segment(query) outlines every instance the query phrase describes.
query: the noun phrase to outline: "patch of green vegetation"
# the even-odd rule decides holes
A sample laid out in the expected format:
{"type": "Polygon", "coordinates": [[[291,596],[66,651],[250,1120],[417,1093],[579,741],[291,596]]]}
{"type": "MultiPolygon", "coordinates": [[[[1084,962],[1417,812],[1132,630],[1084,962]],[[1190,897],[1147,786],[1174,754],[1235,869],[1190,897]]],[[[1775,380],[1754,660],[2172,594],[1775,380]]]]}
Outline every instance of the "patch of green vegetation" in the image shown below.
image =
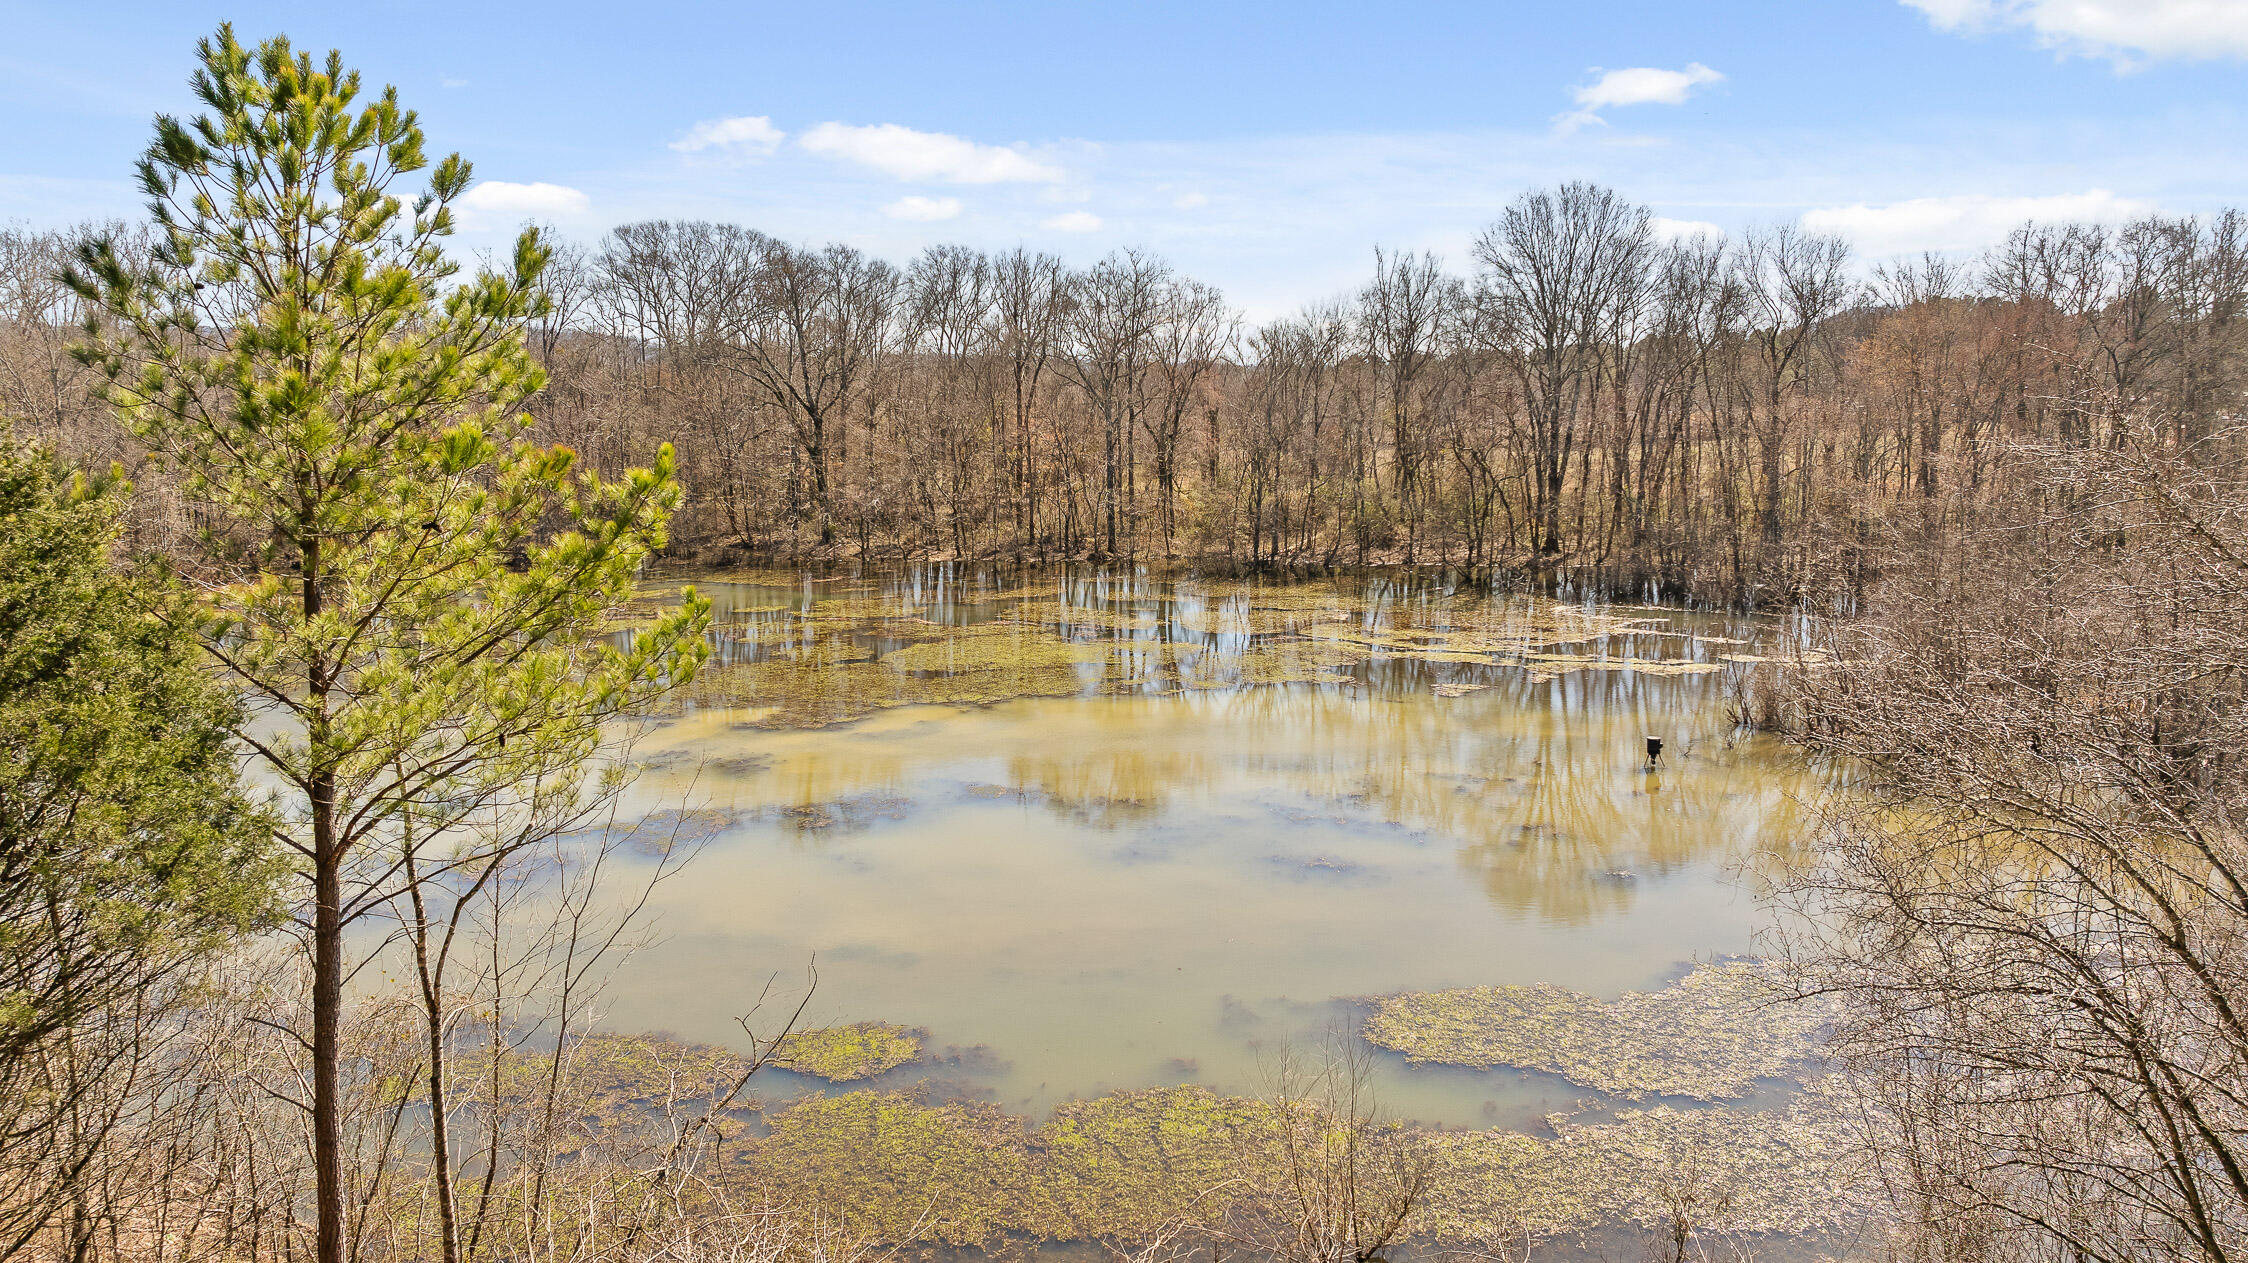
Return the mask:
{"type": "MultiPolygon", "coordinates": [[[[590,1105],[590,1113],[613,1119],[635,1114],[661,1113],[668,1107],[706,1102],[731,1088],[748,1069],[746,1060],[726,1048],[655,1036],[593,1033],[572,1038],[564,1065],[572,1100],[590,1105]]],[[[546,1067],[539,1058],[512,1064],[528,1068],[531,1080],[544,1075],[546,1067]]]]}
{"type": "Polygon", "coordinates": [[[1583,1085],[1634,1100],[1653,1094],[1708,1100],[1746,1096],[1757,1079],[1782,1075],[1815,1051],[1814,1036],[1831,1015],[1820,1005],[1783,999],[1770,987],[1764,967],[1751,963],[1699,966],[1678,983],[1657,992],[1630,993],[1610,1002],[1548,984],[1484,987],[1379,998],[1364,1028],[1368,1041],[1405,1054],[1409,1060],[1479,1067],[1512,1066],[1549,1071],[1583,1085]]]}
{"type": "Polygon", "coordinates": [[[770,1134],[747,1145],[738,1174],[752,1185],[820,1208],[843,1230],[882,1241],[974,1246],[1022,1230],[1036,1185],[1024,1123],[995,1106],[976,1104],[925,1105],[906,1093],[863,1091],[806,1099],[770,1117],[770,1134]]]}
{"type": "Polygon", "coordinates": [[[983,674],[1022,675],[1049,669],[1068,670],[1074,678],[1078,666],[1104,665],[1112,653],[1129,642],[1086,642],[1054,638],[1012,624],[990,623],[962,627],[949,636],[896,649],[882,656],[882,663],[895,672],[943,676],[954,680],[983,674]]]}
{"type": "MultiPolygon", "coordinates": [[[[1291,586],[1184,582],[1154,585],[1119,598],[1076,603],[1047,588],[993,595],[987,603],[1012,602],[1000,618],[968,624],[931,621],[928,607],[901,593],[831,583],[793,588],[809,600],[765,609],[737,609],[721,617],[712,630],[724,649],[665,705],[742,711],[745,724],[775,729],[816,728],[854,721],[882,709],[918,705],[982,706],[1026,697],[1061,697],[1089,693],[1145,695],[1292,684],[1348,685],[1355,669],[1378,659],[1412,659],[1431,664],[1508,667],[1541,681],[1582,669],[1676,676],[1719,671],[1722,664],[1557,650],[1594,646],[1612,635],[1661,634],[1663,620],[1533,598],[1492,599],[1476,593],[1427,601],[1399,601],[1373,584],[1315,583],[1291,586]]],[[[671,596],[657,589],[627,613],[650,618],[671,596]]],[[[1430,682],[1443,697],[1475,691],[1475,682],[1430,682]]]]}
{"type": "Polygon", "coordinates": [[[1271,1108],[1258,1101],[1224,1097],[1196,1085],[1117,1093],[1065,1104],[1032,1136],[1033,1152],[1044,1196],[1024,1228],[1037,1235],[1056,1239],[1131,1238],[1166,1223],[1213,1223],[1226,1205],[1230,1186],[1252,1171],[1271,1170],[1279,1163],[1279,1132],[1271,1108]]]}
{"type": "Polygon", "coordinates": [[[792,1071],[837,1083],[873,1077],[918,1059],[928,1035],[925,1030],[877,1022],[858,1023],[793,1032],[784,1039],[773,1064],[792,1071]]]}
{"type": "Polygon", "coordinates": [[[1159,628],[1159,620],[1144,611],[1108,605],[1073,604],[1051,596],[1019,601],[997,622],[1033,629],[1069,629],[1074,632],[1101,630],[1116,632],[1152,632],[1159,628]]]}
{"type": "Polygon", "coordinates": [[[1066,1104],[1041,1128],[985,1103],[924,1104],[907,1093],[865,1091],[805,1100],[771,1117],[771,1134],[748,1147],[741,1174],[765,1187],[776,1186],[879,1240],[976,1247],[1013,1235],[1066,1240],[1140,1236],[1172,1222],[1213,1222],[1250,1163],[1268,1170],[1277,1153],[1270,1111],[1260,1103],[1226,1097],[1192,1086],[1122,1093],[1066,1104]]]}
{"type": "MultiPolygon", "coordinates": [[[[728,1049],[655,1035],[588,1033],[570,1037],[562,1058],[559,1081],[550,1080],[554,1065],[543,1051],[508,1052],[495,1059],[489,1048],[468,1049],[454,1059],[449,1077],[451,1098],[460,1105],[490,1102],[494,1097],[513,1108],[537,1110],[551,1088],[569,1124],[556,1138],[566,1154],[662,1126],[668,1115],[701,1116],[714,1100],[732,1090],[749,1068],[747,1060],[728,1049]]],[[[754,1111],[759,1103],[753,1095],[735,1099],[729,1113],[740,1115],[754,1111]]]]}
{"type": "MultiPolygon", "coordinates": [[[[781,1196],[819,1207],[843,1228],[881,1241],[962,1247],[988,1246],[1004,1239],[1129,1240],[1170,1224],[1217,1224],[1244,1189],[1286,1187],[1285,1120],[1267,1103],[1182,1086],[1116,1093],[1065,1104],[1040,1126],[985,1102],[930,1103],[914,1092],[867,1090],[801,1098],[770,1114],[761,1138],[734,1131],[722,1177],[755,1196],[781,1196]]],[[[1862,1152],[1834,1085],[1818,1079],[1782,1110],[1652,1108],[1595,1121],[1564,1115],[1549,1118],[1550,1138],[1505,1130],[1424,1132],[1434,1163],[1415,1235],[1440,1244],[1576,1233],[1614,1224],[1658,1225],[1681,1198],[1693,1200],[1707,1230],[1793,1234],[1850,1229],[1866,1219],[1878,1202],[1857,1161],[1862,1152]]],[[[588,1035],[572,1040],[564,1086],[574,1129],[589,1142],[660,1123],[670,1111],[692,1116],[747,1069],[729,1050],[653,1036],[588,1035]]],[[[504,1060],[501,1093],[520,1103],[545,1089],[542,1058],[504,1060]]],[[[462,1101],[476,1099],[490,1063],[470,1056],[455,1066],[462,1101]]]]}
{"type": "Polygon", "coordinates": [[[1260,643],[1233,655],[1205,654],[1184,664],[1177,680],[1181,688],[1214,689],[1292,684],[1341,684],[1351,680],[1347,668],[1367,660],[1368,655],[1344,648],[1305,640],[1283,640],[1260,643]]]}
{"type": "MultiPolygon", "coordinates": [[[[1131,1240],[1166,1225],[1219,1224],[1233,1200],[1251,1187],[1285,1188],[1291,1175],[1282,1146],[1285,1123],[1271,1105],[1188,1086],[1112,1094],[1064,1105],[1041,1127],[984,1104],[926,1104],[903,1092],[865,1092],[805,1100],[772,1117],[770,1136],[748,1143],[738,1175],[804,1200],[878,1240],[975,1247],[1007,1238],[1131,1240]]],[[[1585,1124],[1563,1115],[1550,1119],[1551,1139],[1507,1130],[1424,1132],[1433,1157],[1432,1179],[1414,1228],[1417,1238],[1443,1244],[1574,1233],[1622,1223],[1657,1225],[1682,1199],[1692,1199],[1708,1230],[1794,1234],[1851,1228],[1868,1217],[1876,1197],[1852,1162],[1859,1150],[1846,1119],[1825,1095],[1814,1090],[1783,1111],[1650,1109],[1585,1124]]]]}
{"type": "Polygon", "coordinates": [[[1880,1196],[1862,1166],[1864,1149],[1832,1096],[1816,1085],[1784,1110],[1748,1111],[1727,1108],[1627,1111],[1604,1123],[1577,1123],[1566,1117],[1548,1119],[1557,1134],[1550,1140],[1503,1130],[1435,1135],[1436,1162],[1420,1231],[1439,1240],[1487,1240],[1523,1232],[1548,1235],[1619,1223],[1661,1228],[1674,1209],[1691,1206],[1704,1231],[1796,1235],[1857,1229],[1879,1211],[1880,1196]]]}
{"type": "Polygon", "coordinates": [[[949,629],[915,619],[866,629],[855,625],[849,633],[815,633],[785,642],[764,660],[707,665],[687,687],[674,693],[677,704],[750,710],[749,722],[769,728],[815,728],[856,720],[881,709],[922,704],[985,705],[1021,697],[1074,695],[1089,688],[1111,656],[1108,645],[1059,640],[1017,625],[992,623],[949,629]],[[859,638],[876,636],[913,642],[883,653],[859,638]]]}

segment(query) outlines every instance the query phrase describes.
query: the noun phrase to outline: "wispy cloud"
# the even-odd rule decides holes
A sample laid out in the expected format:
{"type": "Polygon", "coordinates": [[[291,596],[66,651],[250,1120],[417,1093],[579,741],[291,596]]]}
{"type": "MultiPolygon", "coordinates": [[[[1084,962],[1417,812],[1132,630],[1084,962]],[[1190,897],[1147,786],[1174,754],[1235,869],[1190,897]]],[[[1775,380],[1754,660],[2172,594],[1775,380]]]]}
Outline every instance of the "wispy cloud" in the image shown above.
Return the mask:
{"type": "Polygon", "coordinates": [[[693,125],[684,135],[670,143],[669,148],[682,153],[694,153],[712,149],[741,154],[769,155],[776,151],[787,134],[774,126],[768,116],[740,116],[700,121],[693,125]]]}
{"type": "Polygon", "coordinates": [[[1050,217],[1039,222],[1040,227],[1051,231],[1078,234],[1099,231],[1104,222],[1099,216],[1085,211],[1072,211],[1050,217]]]}
{"type": "Polygon", "coordinates": [[[2211,59],[2248,57],[2248,6],[2233,0],[1901,0],[1906,5],[1921,12],[1940,30],[1962,32],[2017,29],[2030,31],[2041,44],[2061,52],[2108,58],[2123,69],[2152,58],[2211,59]]]}
{"type": "Polygon", "coordinates": [[[460,197],[459,204],[468,213],[474,227],[493,227],[531,219],[566,220],[581,216],[589,210],[590,198],[578,189],[545,182],[515,183],[500,181],[484,181],[475,185],[460,197]]]}
{"type": "Polygon", "coordinates": [[[2147,199],[2120,196],[2109,190],[2095,188],[2084,192],[2036,196],[1962,195],[1918,198],[1880,205],[1860,204],[1813,208],[1800,217],[1804,228],[1845,236],[1862,257],[1877,258],[1924,252],[1957,252],[1983,249],[2002,242],[2012,230],[2028,222],[2114,222],[2153,212],[2157,204],[2147,199]]]}
{"type": "Polygon", "coordinates": [[[977,143],[951,134],[918,131],[896,124],[858,125],[827,121],[811,128],[798,140],[802,149],[817,156],[867,167],[897,179],[961,184],[1058,183],[1066,178],[1066,173],[1018,149],[977,143]]]}
{"type": "Polygon", "coordinates": [[[1695,89],[1724,80],[1725,75],[1696,61],[1679,70],[1642,67],[1601,71],[1595,81],[1572,90],[1576,109],[1557,116],[1554,122],[1565,132],[1605,122],[1599,110],[1650,104],[1683,105],[1695,89]]]}
{"type": "Polygon", "coordinates": [[[1658,239],[1669,241],[1686,239],[1699,236],[1720,237],[1725,235],[1723,227],[1713,222],[1702,220],[1685,220],[1656,216],[1649,219],[1651,230],[1658,239]]]}
{"type": "Polygon", "coordinates": [[[910,195],[883,206],[883,213],[891,219],[913,222],[934,222],[955,219],[961,214],[963,207],[959,199],[948,197],[931,198],[917,195],[910,195]]]}

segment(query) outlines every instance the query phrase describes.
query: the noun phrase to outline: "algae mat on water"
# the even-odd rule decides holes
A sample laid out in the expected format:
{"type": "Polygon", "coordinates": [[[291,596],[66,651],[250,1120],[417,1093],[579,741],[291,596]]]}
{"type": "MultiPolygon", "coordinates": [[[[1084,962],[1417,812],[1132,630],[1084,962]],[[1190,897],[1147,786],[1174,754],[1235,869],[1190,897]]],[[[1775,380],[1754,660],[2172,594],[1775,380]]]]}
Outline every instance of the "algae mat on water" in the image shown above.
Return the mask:
{"type": "MultiPolygon", "coordinates": [[[[753,1096],[738,1102],[740,1113],[767,1112],[764,1135],[735,1131],[722,1177],[750,1197],[782,1196],[817,1206],[840,1227],[884,1241],[971,1247],[1015,1239],[1131,1241],[1168,1228],[1218,1225],[1241,1195],[1286,1188],[1297,1178],[1282,1141],[1290,1114],[1272,1103],[1182,1086],[1113,1093],[1064,1104],[1042,1123],[985,1102],[931,1102],[919,1090],[861,1090],[766,1105],[753,1096]]],[[[1581,1232],[1617,1225],[1659,1226],[1674,1197],[1690,1193],[1709,1213],[1706,1230],[1791,1235],[1850,1230],[1874,1214],[1879,1200],[1859,1164],[1863,1150],[1829,1083],[1820,1079],[1779,1110],[1653,1108],[1595,1121],[1560,1114],[1546,1119],[1550,1133],[1410,1129],[1397,1133],[1429,1158],[1430,1181],[1412,1227],[1416,1236],[1439,1243],[1470,1243],[1581,1232]]],[[[726,1050],[656,1037],[599,1035],[578,1040],[570,1080],[592,1108],[579,1120],[589,1143],[698,1105],[736,1082],[747,1063],[726,1050]]],[[[1311,1136],[1333,1135],[1307,1114],[1311,1136]]]]}
{"type": "MultiPolygon", "coordinates": [[[[1278,587],[1241,583],[1184,582],[1141,589],[1128,596],[1073,599],[1021,590],[982,598],[979,618],[966,621],[910,592],[805,587],[799,603],[732,609],[714,623],[715,658],[666,705],[742,709],[745,723],[768,728],[814,728],[852,721],[883,709],[916,705],[986,705],[1020,698],[1126,694],[1143,695],[1290,684],[1341,685],[1384,662],[1411,661],[1433,669],[1422,685],[1446,698],[1478,691],[1501,669],[1541,682],[1584,670],[1674,677],[1721,672],[1725,663],[1626,651],[1625,636],[1662,640],[1666,619],[1535,598],[1449,592],[1403,602],[1365,587],[1331,583],[1278,587]]],[[[661,588],[634,605],[616,629],[638,626],[677,594],[661,588]]]]}
{"type": "Polygon", "coordinates": [[[1066,1240],[1132,1236],[1171,1222],[1207,1222],[1220,1211],[1227,1186],[1274,1155],[1265,1107],[1192,1086],[1121,1093],[1065,1105],[1042,1127],[985,1102],[928,1104],[905,1092],[864,1091],[804,1100],[772,1116],[770,1134],[747,1145],[735,1174],[759,1190],[777,1190],[821,1208],[851,1230],[889,1241],[975,1246],[1013,1235],[1066,1240]]]}
{"type": "MultiPolygon", "coordinates": [[[[1218,1225],[1239,1197],[1289,1188],[1305,1171],[1290,1165],[1279,1107],[1189,1086],[1118,1093],[1065,1105],[1043,1126],[984,1103],[927,1104],[909,1093],[864,1091],[802,1101],[773,1115],[769,1135],[746,1143],[731,1174],[750,1188],[817,1204],[843,1227],[885,1241],[977,1247],[1008,1239],[1132,1241],[1168,1228],[1218,1225]]],[[[1874,1214],[1878,1194],[1864,1182],[1850,1125],[1823,1091],[1812,1091],[1783,1111],[1651,1109],[1592,1124],[1552,1117],[1550,1138],[1506,1130],[1397,1133],[1428,1156],[1431,1177],[1411,1230],[1423,1240],[1451,1244],[1550,1236],[1620,1225],[1659,1226],[1682,1190],[1709,1212],[1704,1230],[1793,1235],[1852,1230],[1874,1214]]]]}
{"type": "Polygon", "coordinates": [[[845,1082],[873,1077],[913,1061],[921,1055],[927,1031],[880,1022],[863,1022],[793,1032],[786,1036],[774,1058],[775,1066],[833,1082],[845,1082]]]}
{"type": "Polygon", "coordinates": [[[1509,1225],[1542,1236],[1622,1223],[1662,1229],[1675,1203],[1690,1202],[1705,1215],[1702,1231],[1795,1236],[1852,1231],[1874,1219],[1884,1204],[1865,1161],[1867,1152],[1832,1083],[1816,1082],[1782,1110],[1659,1107],[1622,1113],[1608,1121],[1580,1123],[1558,1116],[1548,1120],[1557,1134],[1549,1139],[1502,1130],[1437,1134],[1430,1193],[1418,1225],[1424,1235],[1439,1240],[1486,1240],[1509,1225]]]}
{"type": "Polygon", "coordinates": [[[1650,1094],[1707,1100],[1745,1096],[1759,1079],[1783,1075],[1816,1051],[1815,1037],[1831,1014],[1820,1004],[1786,998],[1774,988],[1766,968],[1753,962],[1698,966],[1679,982],[1660,991],[1631,993],[1609,1002],[1550,984],[1491,986],[1378,998],[1364,1028],[1367,1040],[1419,1062],[1479,1067],[1509,1066],[1548,1071],[1580,1084],[1636,1101],[1650,1094]]]}

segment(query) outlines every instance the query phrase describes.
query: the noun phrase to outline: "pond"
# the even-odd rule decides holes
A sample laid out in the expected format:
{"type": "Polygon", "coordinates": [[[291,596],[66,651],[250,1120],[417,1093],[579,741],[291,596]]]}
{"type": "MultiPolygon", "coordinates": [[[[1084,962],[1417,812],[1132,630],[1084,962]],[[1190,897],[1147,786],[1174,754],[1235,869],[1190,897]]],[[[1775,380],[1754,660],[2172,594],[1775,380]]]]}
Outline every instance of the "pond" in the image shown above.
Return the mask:
{"type": "MultiPolygon", "coordinates": [[[[1381,576],[1290,584],[1171,580],[1083,571],[1007,576],[937,568],[857,580],[760,573],[696,579],[715,604],[713,663],[641,739],[634,807],[700,847],[681,875],[658,886],[645,918],[657,937],[625,964],[604,1000],[605,1026],[738,1046],[736,1020],[774,974],[790,987],[817,961],[810,1025],[876,1020],[926,1030],[927,1056],[870,1083],[919,1084],[1037,1118],[1070,1099],[1184,1082],[1254,1096],[1277,1050],[1359,1030],[1370,997],[1489,985],[1552,984],[1605,998],[1664,987],[1697,962],[1753,953],[1763,920],[1744,869],[1798,844],[1807,773],[1771,739],[1737,729],[1727,710],[1734,679],[1785,630],[1776,624],[1668,609],[1585,605],[1381,576]]],[[[1544,1069],[1421,1064],[1383,1052],[1373,1085],[1390,1114],[1441,1126],[1532,1129],[1545,1114],[1601,1102],[1601,1094],[1544,1069]]],[[[767,1092],[820,1084],[780,1074],[767,1092]]],[[[676,597],[657,587],[642,614],[676,597]]]]}

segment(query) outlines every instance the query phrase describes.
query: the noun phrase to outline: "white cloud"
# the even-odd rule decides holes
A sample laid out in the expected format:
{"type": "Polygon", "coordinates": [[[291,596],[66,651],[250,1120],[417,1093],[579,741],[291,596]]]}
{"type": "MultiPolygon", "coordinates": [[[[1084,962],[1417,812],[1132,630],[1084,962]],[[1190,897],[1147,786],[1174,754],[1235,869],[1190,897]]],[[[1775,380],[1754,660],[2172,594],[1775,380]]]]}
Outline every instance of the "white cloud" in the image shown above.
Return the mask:
{"type": "Polygon", "coordinates": [[[2141,58],[2209,59],[2248,56],[2248,7],[2237,0],[1902,0],[1907,6],[1919,10],[1939,29],[1950,31],[2027,29],[2045,46],[2064,52],[2107,57],[2124,66],[2141,58]]]}
{"type": "Polygon", "coordinates": [[[443,78],[440,82],[442,87],[448,89],[457,89],[469,86],[470,80],[463,78],[443,78]]]}
{"type": "Polygon", "coordinates": [[[670,143],[669,147],[677,152],[692,153],[714,148],[737,153],[767,155],[774,153],[787,134],[774,127],[768,116],[741,116],[699,121],[680,138],[670,143]]]}
{"type": "Polygon", "coordinates": [[[1199,209],[1209,204],[1209,199],[1207,195],[1198,191],[1190,191],[1179,195],[1173,199],[1172,205],[1177,209],[1186,210],[1199,209]]]}
{"type": "Polygon", "coordinates": [[[1593,83],[1575,90],[1574,99],[1580,107],[1590,110],[1641,104],[1683,105],[1694,88],[1724,80],[1724,75],[1698,62],[1676,71],[1653,68],[1632,68],[1606,71],[1593,83]]]}
{"type": "Polygon", "coordinates": [[[461,196],[459,203],[479,224],[488,225],[501,222],[518,222],[528,219],[566,219],[585,213],[589,207],[589,198],[579,190],[546,182],[516,183],[500,181],[482,181],[461,196]]]}
{"type": "Polygon", "coordinates": [[[883,213],[893,219],[917,222],[932,222],[952,219],[959,216],[963,208],[959,199],[947,197],[933,198],[916,195],[911,195],[883,206],[883,213]]]}
{"type": "Polygon", "coordinates": [[[1604,71],[1593,82],[1572,90],[1577,108],[1554,118],[1562,132],[1570,132],[1584,126],[1605,123],[1598,110],[1645,104],[1682,105],[1696,88],[1722,81],[1726,76],[1696,61],[1679,70],[1642,67],[1604,71]]]}
{"type": "Polygon", "coordinates": [[[2002,242],[2012,230],[2028,222],[2096,221],[2113,222],[2153,212],[2156,204],[2143,199],[2125,198],[2103,188],[2079,193],[2024,197],[2008,197],[1977,194],[1913,199],[1882,205],[1861,204],[1815,208],[1801,216],[1802,227],[1819,232],[1847,236],[1859,256],[1875,258],[1926,251],[1948,252],[1979,250],[2002,242]]]}
{"type": "Polygon", "coordinates": [[[1099,230],[1103,224],[1102,218],[1087,211],[1073,211],[1053,216],[1041,221],[1039,226],[1048,230],[1069,233],[1087,233],[1099,230]]]}
{"type": "Polygon", "coordinates": [[[1673,241],[1697,236],[1720,237],[1725,236],[1723,228],[1714,222],[1693,220],[1680,220],[1661,217],[1651,217],[1649,222],[1652,231],[1658,240],[1673,241]]]}
{"type": "Polygon", "coordinates": [[[1054,183],[1065,179],[1065,173],[1014,148],[979,144],[954,135],[918,131],[895,124],[859,126],[827,121],[810,129],[798,141],[802,148],[815,155],[863,165],[899,179],[966,184],[1024,183],[1054,183]]]}

